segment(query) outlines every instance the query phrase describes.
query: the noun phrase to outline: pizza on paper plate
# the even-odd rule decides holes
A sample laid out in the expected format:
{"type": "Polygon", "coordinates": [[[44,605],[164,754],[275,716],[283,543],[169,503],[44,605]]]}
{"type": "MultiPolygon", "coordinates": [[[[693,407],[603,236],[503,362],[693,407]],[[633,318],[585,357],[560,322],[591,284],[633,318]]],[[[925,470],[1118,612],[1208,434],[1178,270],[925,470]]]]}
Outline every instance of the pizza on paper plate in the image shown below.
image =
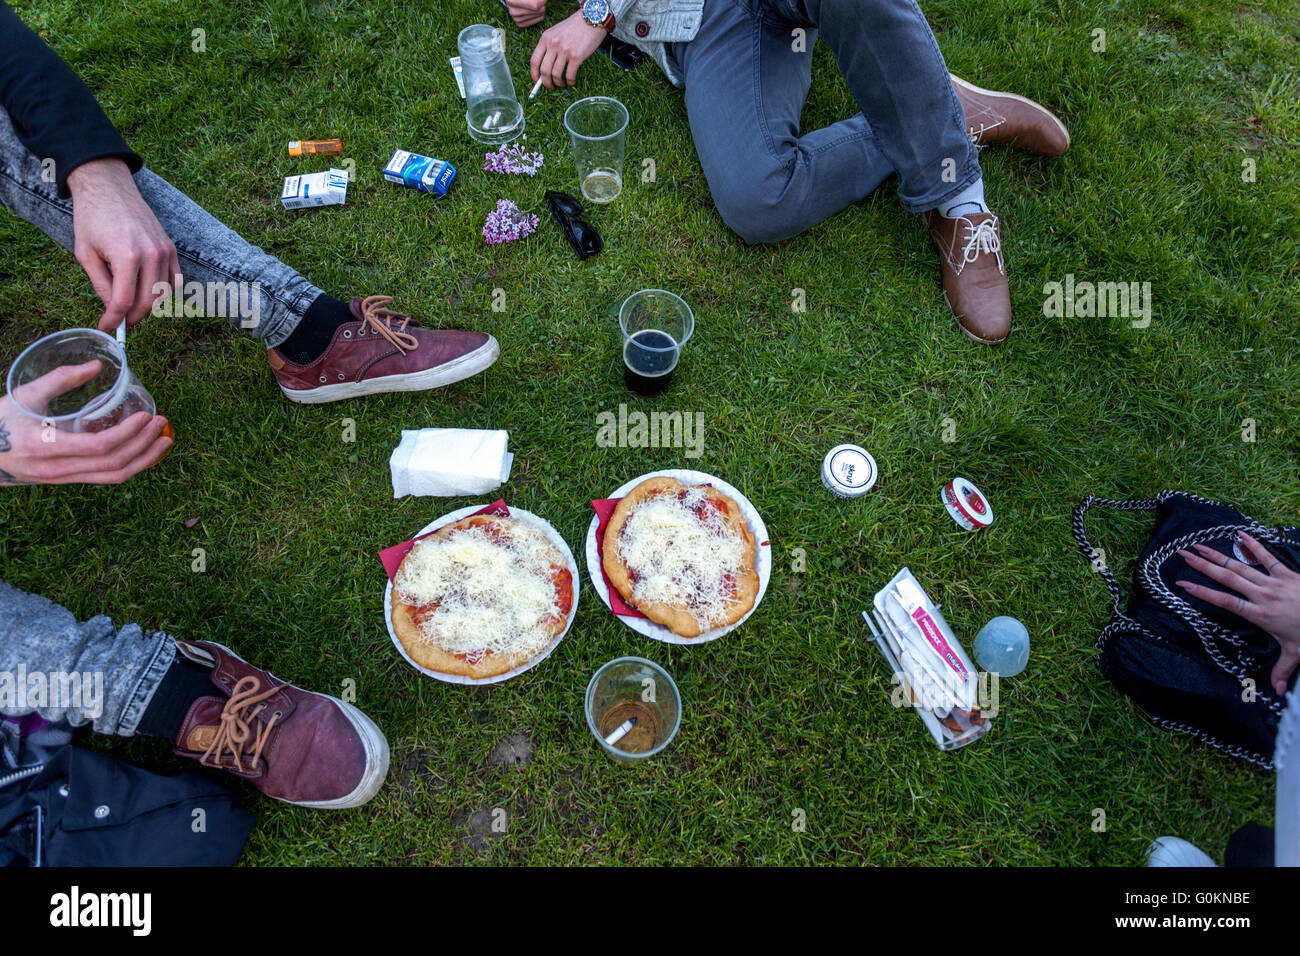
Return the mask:
{"type": "Polygon", "coordinates": [[[611,583],[627,603],[680,636],[690,638],[737,622],[753,608],[760,584],[755,565],[755,540],[736,501],[709,485],[687,485],[671,477],[654,477],[639,483],[619,502],[607,526],[602,545],[602,566],[611,583]]]}
{"type": "Polygon", "coordinates": [[[448,525],[414,543],[393,577],[391,625],[410,658],[421,666],[441,673],[479,678],[497,676],[523,664],[542,652],[566,627],[573,600],[573,576],[562,553],[537,527],[514,518],[475,514],[448,525]]]}

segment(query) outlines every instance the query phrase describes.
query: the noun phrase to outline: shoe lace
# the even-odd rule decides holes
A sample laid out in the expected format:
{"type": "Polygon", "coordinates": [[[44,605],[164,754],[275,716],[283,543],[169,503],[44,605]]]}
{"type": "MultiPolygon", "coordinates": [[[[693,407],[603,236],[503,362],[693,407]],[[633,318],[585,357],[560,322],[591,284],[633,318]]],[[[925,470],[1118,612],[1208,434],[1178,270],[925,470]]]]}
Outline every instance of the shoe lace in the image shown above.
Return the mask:
{"type": "Polygon", "coordinates": [[[364,325],[387,340],[403,354],[418,349],[419,343],[415,336],[405,330],[412,320],[388,308],[393,300],[392,296],[374,295],[364,299],[362,303],[362,318],[364,325]],[[392,322],[396,319],[401,319],[401,325],[394,329],[392,322]]]}
{"type": "Polygon", "coordinates": [[[972,144],[978,149],[986,149],[989,145],[980,141],[984,133],[1003,125],[1003,121],[999,120],[992,123],[987,123],[981,122],[978,127],[972,126],[968,126],[968,131],[972,144]]]}
{"type": "Polygon", "coordinates": [[[993,216],[976,224],[969,219],[964,219],[967,232],[966,241],[963,248],[961,268],[976,261],[981,254],[994,253],[1000,271],[1004,271],[1004,266],[999,237],[996,229],[997,217],[993,216]]]}
{"type": "Polygon", "coordinates": [[[265,691],[261,691],[261,681],[250,674],[237,681],[222,711],[219,727],[211,743],[200,759],[200,763],[211,766],[220,766],[224,753],[229,753],[239,771],[245,771],[240,758],[251,749],[251,768],[256,768],[260,760],[262,751],[273,728],[281,715],[277,710],[254,736],[251,724],[266,707],[265,700],[280,691],[284,685],[273,686],[265,691]]]}

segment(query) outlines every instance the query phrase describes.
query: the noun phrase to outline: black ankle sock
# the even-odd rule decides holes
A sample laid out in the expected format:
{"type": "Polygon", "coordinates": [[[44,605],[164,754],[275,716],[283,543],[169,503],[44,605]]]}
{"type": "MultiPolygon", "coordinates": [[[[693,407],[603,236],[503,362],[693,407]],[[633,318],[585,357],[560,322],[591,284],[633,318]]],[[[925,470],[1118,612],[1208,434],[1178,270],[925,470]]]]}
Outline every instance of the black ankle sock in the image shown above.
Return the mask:
{"type": "Polygon", "coordinates": [[[179,733],[186,714],[195,700],[204,696],[216,696],[216,691],[210,679],[211,670],[178,654],[163,677],[139,722],[137,732],[143,735],[161,737],[175,741],[179,733]]]}
{"type": "Polygon", "coordinates": [[[311,304],[296,328],[279,348],[295,364],[307,364],[319,357],[328,347],[336,329],[343,323],[356,321],[347,304],[322,293],[311,304]]]}

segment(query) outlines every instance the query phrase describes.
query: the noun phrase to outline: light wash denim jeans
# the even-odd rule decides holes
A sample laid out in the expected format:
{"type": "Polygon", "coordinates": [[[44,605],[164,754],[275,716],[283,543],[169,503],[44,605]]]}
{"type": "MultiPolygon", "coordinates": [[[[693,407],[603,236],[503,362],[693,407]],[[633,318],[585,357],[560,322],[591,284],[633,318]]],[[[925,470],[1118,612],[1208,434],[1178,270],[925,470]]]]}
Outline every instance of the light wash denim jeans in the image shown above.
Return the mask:
{"type": "Polygon", "coordinates": [[[911,213],[936,208],[981,177],[977,154],[966,129],[965,118],[934,36],[915,0],[705,0],[701,26],[694,40],[670,45],[669,51],[684,76],[686,105],[694,142],[713,197],[723,220],[748,243],[776,242],[802,232],[874,191],[892,173],[898,173],[900,201],[911,213]],[[819,32],[832,51],[861,113],[801,136],[800,115],[811,84],[812,49],[819,32]]]}
{"type": "MultiPolygon", "coordinates": [[[[96,732],[125,736],[134,734],[143,713],[175,655],[175,643],[168,634],[129,624],[119,628],[103,614],[81,623],[65,608],[0,581],[0,713],[13,718],[35,712],[46,720],[78,726],[90,723],[96,732]],[[76,674],[80,693],[74,701],[58,683],[76,674]]],[[[166,181],[145,168],[134,176],[137,187],[176,246],[185,281],[258,283],[261,293],[259,325],[245,331],[272,347],[284,342],[321,291],[291,268],[238,236],[166,181]]],[[[55,183],[42,176],[41,162],[17,139],[9,114],[0,108],[0,202],[71,251],[73,244],[72,201],[58,198],[55,183]]],[[[232,324],[240,328],[239,316],[231,316],[232,324]]]]}
{"type": "Polygon", "coordinates": [[[68,609],[0,581],[0,714],[14,718],[35,712],[48,721],[80,726],[90,722],[97,733],[126,736],[135,734],[140,718],[176,654],[173,638],[162,631],[144,631],[135,623],[119,628],[104,614],[80,623],[68,609]],[[76,695],[69,693],[71,675],[76,675],[76,695]]]}
{"type": "MultiPolygon", "coordinates": [[[[178,256],[185,282],[216,283],[257,283],[260,288],[256,327],[242,328],[240,315],[230,315],[231,324],[274,348],[284,342],[321,291],[294,270],[226,227],[167,181],[145,168],[134,176],[137,187],[178,250],[178,256]]],[[[43,176],[42,163],[19,141],[8,113],[0,108],[0,203],[71,251],[74,245],[72,200],[59,198],[52,177],[43,176]]]]}

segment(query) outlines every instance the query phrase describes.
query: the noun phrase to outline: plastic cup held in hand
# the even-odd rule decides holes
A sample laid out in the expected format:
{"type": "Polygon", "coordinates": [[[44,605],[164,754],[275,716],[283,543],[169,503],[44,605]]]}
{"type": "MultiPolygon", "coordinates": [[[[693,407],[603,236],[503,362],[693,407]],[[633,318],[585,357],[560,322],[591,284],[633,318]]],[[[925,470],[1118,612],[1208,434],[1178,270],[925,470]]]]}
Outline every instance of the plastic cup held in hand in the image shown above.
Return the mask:
{"type": "Polygon", "coordinates": [[[139,411],[156,414],[154,399],[127,366],[124,351],[112,336],[95,329],[71,329],[45,336],[23,351],[9,369],[6,386],[9,397],[22,412],[57,429],[73,432],[100,432],[120,423],[139,411]],[[30,390],[22,388],[61,367],[81,365],[98,360],[101,369],[88,381],[38,403],[30,390]]]}

